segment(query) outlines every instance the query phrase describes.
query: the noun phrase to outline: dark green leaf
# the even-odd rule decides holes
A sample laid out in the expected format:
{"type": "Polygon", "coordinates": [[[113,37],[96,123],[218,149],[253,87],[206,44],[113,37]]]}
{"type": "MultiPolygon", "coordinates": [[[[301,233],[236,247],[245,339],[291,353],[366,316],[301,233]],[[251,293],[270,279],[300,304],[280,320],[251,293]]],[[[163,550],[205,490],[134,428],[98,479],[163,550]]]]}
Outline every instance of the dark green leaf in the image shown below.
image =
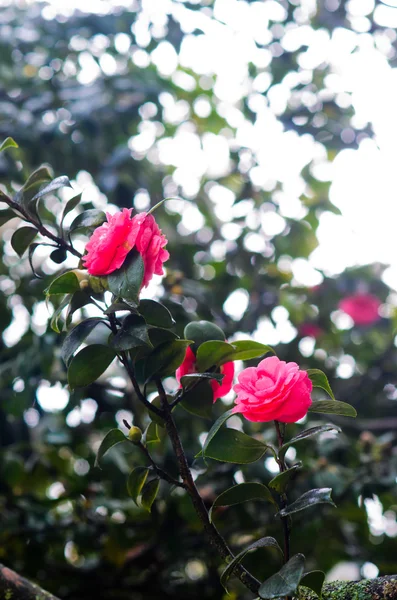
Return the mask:
{"type": "Polygon", "coordinates": [[[290,505],[279,511],[278,515],[283,517],[292,514],[310,507],[317,504],[326,503],[330,504],[335,507],[335,505],[331,498],[332,488],[321,488],[319,489],[313,489],[303,494],[303,495],[290,505]]]}
{"type": "Polygon", "coordinates": [[[106,221],[106,215],[103,211],[96,209],[91,209],[85,211],[76,217],[73,221],[70,227],[69,232],[70,233],[77,231],[84,233],[88,233],[92,230],[101,225],[106,221]]]}
{"type": "Polygon", "coordinates": [[[313,401],[309,409],[309,412],[317,413],[332,414],[351,417],[356,417],[357,413],[353,406],[344,402],[333,400],[332,401],[326,400],[321,400],[317,401],[313,401]]]}
{"type": "Polygon", "coordinates": [[[295,444],[300,441],[308,438],[325,432],[334,430],[339,433],[341,430],[338,426],[331,424],[327,424],[325,425],[319,426],[308,429],[301,432],[297,435],[284,444],[279,451],[280,458],[284,457],[289,447],[295,444]]]}
{"type": "Polygon", "coordinates": [[[217,373],[210,373],[206,372],[204,373],[193,373],[185,375],[180,380],[182,385],[185,390],[190,388],[192,384],[196,384],[198,381],[209,380],[214,380],[221,384],[225,374],[217,373]]]}
{"type": "Polygon", "coordinates": [[[200,345],[208,341],[212,341],[216,340],[224,342],[225,340],[225,335],[221,328],[209,321],[201,320],[199,321],[194,321],[187,324],[184,330],[184,338],[193,340],[194,342],[193,348],[196,351],[200,345]]]}
{"type": "Polygon", "coordinates": [[[15,252],[21,257],[38,233],[36,229],[32,227],[28,226],[23,226],[15,231],[11,239],[11,245],[15,252]]]}
{"type": "Polygon", "coordinates": [[[143,437],[143,442],[147,444],[154,443],[156,443],[160,441],[160,439],[158,431],[158,425],[153,420],[148,426],[145,431],[143,437]]]}
{"type": "Polygon", "coordinates": [[[186,349],[190,344],[191,340],[172,340],[174,341],[164,343],[156,347],[146,360],[145,369],[145,379],[148,380],[154,376],[165,377],[174,374],[176,370],[184,360],[186,349]]]}
{"type": "Polygon", "coordinates": [[[219,506],[230,506],[254,500],[263,500],[268,501],[277,506],[277,505],[269,489],[264,484],[253,482],[248,482],[235,485],[218,496],[212,506],[209,512],[210,522],[213,509],[219,506]]]}
{"type": "Polygon", "coordinates": [[[40,246],[48,246],[53,247],[53,245],[52,244],[44,243],[31,243],[29,247],[28,257],[29,263],[33,273],[37,278],[42,278],[36,272],[33,263],[33,256],[36,249],[40,246]]]}
{"type": "Polygon", "coordinates": [[[63,229],[63,222],[66,216],[80,203],[82,195],[82,193],[80,193],[68,200],[63,211],[60,223],[61,229],[63,229]]]}
{"type": "Polygon", "coordinates": [[[128,493],[132,498],[138,506],[138,498],[146,481],[150,468],[140,466],[133,469],[129,475],[127,481],[127,487],[128,493]]]}
{"type": "Polygon", "coordinates": [[[129,303],[125,302],[121,300],[115,300],[104,312],[104,314],[108,315],[120,311],[129,311],[135,314],[137,314],[136,305],[133,306],[129,303]]]}
{"type": "Polygon", "coordinates": [[[315,570],[305,574],[302,578],[299,585],[304,586],[314,591],[318,595],[321,600],[322,594],[322,588],[324,583],[325,577],[325,573],[319,570],[315,570]]]}
{"type": "Polygon", "coordinates": [[[66,365],[68,365],[74,353],[80,346],[91,332],[98,324],[102,323],[106,325],[106,322],[102,318],[96,317],[86,319],[75,326],[65,338],[62,346],[61,355],[66,365]]]}
{"type": "Polygon", "coordinates": [[[140,301],[138,309],[140,314],[144,317],[147,323],[154,326],[167,329],[172,327],[175,323],[170,312],[165,306],[158,302],[149,299],[145,299],[140,301]]]}
{"type": "Polygon", "coordinates": [[[55,310],[52,316],[50,323],[51,328],[57,333],[60,333],[59,322],[60,317],[63,310],[68,304],[70,301],[72,297],[70,294],[67,294],[61,301],[59,305],[55,310]]]}
{"type": "Polygon", "coordinates": [[[73,293],[80,290],[79,280],[76,275],[73,271],[69,271],[61,275],[51,282],[50,286],[45,290],[48,296],[58,294],[73,293]]]}
{"type": "Polygon", "coordinates": [[[156,347],[163,343],[175,340],[180,338],[175,333],[167,329],[159,328],[149,328],[149,337],[151,342],[154,347],[156,347]]]}
{"type": "Polygon", "coordinates": [[[54,179],[47,185],[34,195],[30,201],[32,203],[40,199],[47,194],[51,193],[63,187],[71,187],[71,185],[68,176],[61,176],[54,179]]]}
{"type": "Polygon", "coordinates": [[[74,357],[70,363],[68,371],[68,381],[69,385],[72,390],[78,387],[84,387],[92,383],[101,376],[103,372],[107,369],[116,356],[114,350],[105,345],[95,344],[84,348],[74,357]]]}
{"type": "Polygon", "coordinates": [[[1,143],[0,148],[0,152],[1,152],[9,148],[17,148],[19,147],[17,143],[15,142],[13,138],[9,137],[8,137],[1,143]]]}
{"type": "Polygon", "coordinates": [[[237,430],[229,428],[220,429],[212,439],[206,448],[205,457],[211,458],[219,461],[237,464],[245,464],[254,462],[263,456],[269,447],[264,443],[237,430]]]}
{"type": "Polygon", "coordinates": [[[180,403],[183,408],[188,412],[194,415],[205,418],[212,419],[213,395],[212,387],[207,379],[200,382],[200,383],[184,393],[183,399],[180,403]]]}
{"type": "Polygon", "coordinates": [[[218,340],[208,341],[200,345],[197,351],[197,365],[200,372],[203,372],[209,369],[210,367],[222,364],[235,350],[231,344],[218,340]]]}
{"type": "Polygon", "coordinates": [[[69,326],[73,315],[77,310],[88,304],[92,303],[90,296],[86,292],[79,289],[79,290],[73,293],[71,297],[70,305],[69,305],[66,318],[66,322],[67,326],[69,326]]]}
{"type": "Polygon", "coordinates": [[[221,575],[220,582],[226,591],[227,591],[226,585],[229,579],[233,572],[236,568],[242,561],[249,552],[255,550],[259,548],[268,547],[277,549],[282,556],[283,553],[279,545],[276,540],[272,537],[264,537],[250,545],[237,555],[234,558],[228,565],[221,575]]]}
{"type": "Polygon", "coordinates": [[[100,461],[110,448],[117,444],[121,442],[128,441],[128,438],[118,429],[112,429],[107,433],[105,437],[102,441],[98,449],[95,461],[95,466],[100,467],[100,461]]]}
{"type": "Polygon", "coordinates": [[[67,256],[67,252],[62,248],[56,248],[50,255],[51,260],[57,264],[60,264],[66,260],[67,256]]]}
{"type": "Polygon", "coordinates": [[[148,334],[147,325],[144,318],[138,315],[131,314],[124,319],[122,326],[117,333],[111,340],[111,346],[117,351],[123,351],[142,346],[152,346],[148,334]]]}
{"type": "Polygon", "coordinates": [[[142,257],[135,249],[130,251],[121,267],[113,272],[108,277],[108,281],[109,289],[116,297],[132,301],[138,303],[138,299],[144,275],[144,266],[142,257]]]}
{"type": "Polygon", "coordinates": [[[305,558],[302,554],[297,554],[290,559],[280,570],[269,578],[263,583],[261,585],[258,592],[260,598],[268,600],[285,596],[291,596],[295,593],[300,581],[304,570],[305,558]]]}
{"type": "Polygon", "coordinates": [[[274,354],[274,350],[269,346],[254,341],[246,340],[242,340],[240,341],[236,341],[231,344],[234,350],[230,356],[224,358],[220,364],[230,361],[241,360],[249,360],[260,357],[269,352],[274,354]]]}
{"type": "Polygon", "coordinates": [[[0,227],[13,218],[17,218],[19,216],[11,209],[0,210],[0,227]]]}
{"type": "Polygon", "coordinates": [[[234,414],[232,408],[221,415],[214,424],[210,430],[206,438],[202,451],[202,455],[205,461],[207,454],[206,454],[208,446],[223,424],[234,414]]]}
{"type": "MultiPolygon", "coordinates": [[[[22,205],[27,209],[30,202],[35,194],[36,190],[43,184],[47,182],[52,180],[53,175],[51,167],[43,165],[31,174],[28,179],[23,186],[17,193],[14,198],[14,201],[22,205]]],[[[28,210],[32,210],[31,206],[28,210]]]]}
{"type": "Polygon", "coordinates": [[[279,474],[270,481],[268,485],[271,489],[274,489],[277,493],[282,494],[284,493],[291,479],[301,467],[303,463],[299,463],[294,465],[290,468],[283,472],[279,474]]]}
{"type": "Polygon", "coordinates": [[[160,483],[160,479],[153,479],[146,484],[143,489],[141,499],[141,506],[149,512],[151,512],[151,508],[154,501],[157,495],[159,489],[160,483]]]}
{"type": "Polygon", "coordinates": [[[328,380],[325,374],[321,370],[317,369],[308,369],[307,373],[314,387],[320,388],[327,392],[328,395],[335,401],[335,397],[333,393],[328,380]]]}

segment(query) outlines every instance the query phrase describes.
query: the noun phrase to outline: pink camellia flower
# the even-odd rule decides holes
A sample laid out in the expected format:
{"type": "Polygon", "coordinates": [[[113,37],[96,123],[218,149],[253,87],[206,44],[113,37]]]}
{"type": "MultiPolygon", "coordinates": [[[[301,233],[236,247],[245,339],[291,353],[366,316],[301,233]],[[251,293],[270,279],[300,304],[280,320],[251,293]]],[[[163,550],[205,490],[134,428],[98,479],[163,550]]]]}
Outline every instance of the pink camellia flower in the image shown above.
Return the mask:
{"type": "Polygon", "coordinates": [[[339,309],[349,315],[353,320],[356,325],[369,325],[379,320],[380,318],[379,309],[381,302],[376,296],[364,293],[358,293],[344,298],[339,304],[339,309]]]}
{"type": "Polygon", "coordinates": [[[302,337],[306,337],[306,336],[315,338],[316,340],[323,332],[323,331],[317,324],[313,323],[306,322],[306,323],[301,324],[298,329],[299,333],[302,337]]]}
{"type": "Polygon", "coordinates": [[[299,369],[298,365],[293,362],[285,362],[274,356],[262,360],[257,367],[248,367],[241,372],[238,377],[238,383],[234,387],[237,397],[235,401],[236,405],[232,412],[243,414],[249,421],[264,422],[275,420],[287,423],[295,422],[304,417],[307,413],[312,402],[311,398],[312,384],[306,372],[299,369]]]}
{"type": "MultiPolygon", "coordinates": [[[[211,379],[210,384],[212,388],[214,402],[218,399],[229,393],[232,387],[234,375],[234,362],[229,362],[224,364],[220,367],[220,371],[224,376],[221,383],[219,383],[215,380],[211,379]]],[[[197,372],[196,357],[192,349],[188,346],[184,360],[180,366],[176,371],[176,378],[179,384],[181,379],[185,375],[197,372]]]]}
{"type": "Polygon", "coordinates": [[[142,212],[131,218],[132,209],[124,209],[114,215],[107,214],[107,221],[95,229],[86,247],[87,253],[83,258],[84,264],[90,274],[96,276],[105,276],[120,268],[124,262],[128,253],[135,247],[142,256],[144,265],[144,275],[142,287],[146,287],[154,274],[163,275],[162,265],[169,257],[168,251],[164,249],[167,240],[159,228],[153,216],[142,212]]]}

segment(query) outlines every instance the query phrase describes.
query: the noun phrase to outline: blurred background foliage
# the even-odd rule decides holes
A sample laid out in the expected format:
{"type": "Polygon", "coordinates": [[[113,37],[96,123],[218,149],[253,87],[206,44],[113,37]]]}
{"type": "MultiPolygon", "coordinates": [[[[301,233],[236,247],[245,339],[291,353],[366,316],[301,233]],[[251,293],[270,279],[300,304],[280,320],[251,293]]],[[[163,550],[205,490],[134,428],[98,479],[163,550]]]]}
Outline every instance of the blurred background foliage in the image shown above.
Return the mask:
{"type": "MultiPolygon", "coordinates": [[[[394,64],[396,32],[374,16],[383,3],[358,1],[268,0],[253,2],[238,0],[92,2],[86,12],[74,11],[71,4],[2,2],[0,13],[0,139],[12,135],[20,147],[0,155],[0,182],[17,190],[33,169],[50,162],[56,176],[67,174],[75,187],[46,197],[40,208],[43,220],[56,226],[65,200],[82,191],[82,208],[131,207],[144,211],[164,197],[173,197],[156,214],[170,242],[166,277],[151,287],[148,294],[162,301],[174,314],[179,335],[187,322],[198,318],[216,321],[230,340],[249,337],[274,346],[280,358],[326,371],[337,398],[355,405],[358,419],[330,419],[343,427],[343,434],[305,443],[288,453],[288,461],[302,460],[305,466],[296,479],[296,496],[312,487],[331,486],[338,509],[324,507],[294,518],[293,552],[304,552],[309,566],[352,579],[397,573],[396,425],[397,365],[394,340],[396,295],[381,279],[386,265],[374,264],[346,269],[337,275],[313,268],[308,260],[317,246],[316,231],[322,214],[340,212],[329,200],[329,166],[342,149],[355,148],[373,135],[370,124],[358,123],[348,93],[334,89],[335,65],[316,40],[321,39],[355,53],[365,35],[394,64]],[[381,301],[380,316],[372,325],[359,326],[337,307],[342,298],[358,292],[371,293],[381,301]]],[[[54,307],[43,300],[49,277],[77,264],[73,258],[60,265],[50,261],[45,246],[35,252],[34,265],[42,279],[33,277],[26,257],[18,259],[9,242],[19,220],[13,219],[1,227],[0,298],[1,343],[0,464],[0,560],[63,598],[223,598],[219,578],[220,560],[208,546],[187,496],[162,487],[151,516],[135,506],[125,490],[126,473],[142,459],[120,445],[110,452],[101,471],[93,466],[95,451],[107,430],[126,419],[140,425],[147,421],[117,365],[90,388],[69,393],[60,352],[61,338],[48,325],[54,307]]],[[[265,504],[251,503],[215,511],[215,521],[235,551],[263,534],[279,537],[279,525],[265,504]]],[[[247,466],[193,463],[201,492],[209,507],[217,495],[232,484],[246,480],[270,481],[275,464],[270,458],[247,466]]],[[[192,462],[211,423],[178,409],[176,418],[192,462]]],[[[277,568],[277,557],[265,549],[248,556],[245,562],[262,580],[277,568]]],[[[154,452],[174,474],[175,463],[165,439],[154,452]]],[[[271,426],[243,424],[246,431],[272,440],[271,426]]],[[[246,592],[233,580],[232,597],[244,598],[246,592]]],[[[233,397],[214,405],[214,420],[233,397]]],[[[87,307],[74,314],[74,322],[94,312],[87,307]]],[[[323,417],[310,415],[305,425],[321,424],[323,417]]],[[[81,206],[66,217],[67,224],[81,211],[81,206]]],[[[165,384],[173,390],[176,381],[169,377],[165,384]]],[[[300,425],[287,427],[291,437],[300,425]]]]}

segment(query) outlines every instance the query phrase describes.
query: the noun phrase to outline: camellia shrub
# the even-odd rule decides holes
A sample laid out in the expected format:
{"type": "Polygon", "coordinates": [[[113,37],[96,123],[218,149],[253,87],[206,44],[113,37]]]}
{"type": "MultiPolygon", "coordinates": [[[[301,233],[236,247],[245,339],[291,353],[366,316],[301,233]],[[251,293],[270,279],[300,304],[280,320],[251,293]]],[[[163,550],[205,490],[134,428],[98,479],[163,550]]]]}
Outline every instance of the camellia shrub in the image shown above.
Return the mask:
{"type": "MultiPolygon", "coordinates": [[[[56,229],[47,225],[40,213],[40,199],[70,183],[65,175],[54,179],[46,166],[30,175],[23,187],[15,194],[1,193],[0,199],[9,206],[1,214],[3,223],[17,215],[21,221],[12,236],[11,246],[20,257],[27,251],[34,275],[33,255],[40,245],[50,246],[52,261],[61,265],[69,253],[75,260],[76,265],[47,283],[46,296],[57,307],[52,317],[52,329],[66,333],[62,346],[62,358],[66,366],[69,388],[73,390],[89,386],[104,374],[114,360],[120,363],[137,399],[144,409],[144,429],[124,420],[125,429],[110,429],[97,450],[96,465],[99,469],[104,456],[117,444],[131,444],[136,451],[126,483],[126,491],[135,503],[150,513],[158,495],[161,480],[167,487],[165,500],[175,494],[187,495],[201,523],[203,533],[225,562],[220,582],[227,589],[229,577],[234,576],[262,599],[293,596],[304,585],[320,596],[325,574],[320,570],[308,571],[305,567],[305,556],[299,552],[292,554],[290,549],[291,537],[295,538],[294,547],[299,547],[299,531],[293,528],[294,514],[320,504],[333,504],[330,486],[307,489],[293,501],[289,500],[296,476],[303,464],[286,459],[288,448],[319,434],[341,430],[336,425],[327,424],[300,430],[297,435],[290,436],[289,425],[300,421],[309,413],[315,413],[356,417],[356,411],[351,405],[336,400],[324,373],[317,369],[303,370],[297,363],[280,360],[269,345],[250,340],[226,341],[224,332],[215,323],[199,320],[186,324],[183,337],[175,334],[175,319],[162,303],[140,297],[154,275],[163,275],[163,264],[168,260],[167,240],[155,220],[164,200],[147,212],[138,213],[126,208],[112,215],[93,209],[81,212],[66,231],[63,225],[65,216],[78,205],[80,197],[76,196],[65,204],[56,229]],[[217,514],[222,508],[260,500],[281,524],[279,537],[266,536],[255,540],[235,556],[214,523],[217,514]],[[259,474],[254,480],[237,483],[221,492],[208,508],[195,481],[199,469],[203,479],[208,462],[245,465],[258,461],[266,455],[272,457],[280,471],[265,485],[259,474]],[[178,412],[187,410],[192,419],[210,418],[212,423],[192,466],[182,442],[178,426],[178,412]],[[280,564],[272,575],[259,579],[242,566],[247,553],[260,548],[269,548],[280,564]],[[234,406],[213,422],[212,406],[233,389],[235,393],[234,406]],[[175,470],[171,473],[158,451],[153,459],[153,449],[167,438],[173,450],[175,470]],[[89,317],[72,324],[73,314],[91,303],[100,311],[100,316],[89,317]],[[81,254],[74,245],[74,235],[86,234],[85,254],[81,254]],[[99,327],[107,329],[101,343],[91,343],[89,336],[99,327]],[[246,422],[261,424],[254,436],[243,432],[246,422]],[[174,375],[178,386],[171,394],[163,381],[174,375]],[[312,399],[313,387],[321,388],[330,399],[312,399]],[[234,384],[235,361],[251,364],[240,371],[234,384]],[[274,443],[269,440],[268,429],[274,429],[274,443]],[[233,417],[233,427],[227,423],[233,417]]],[[[359,322],[368,323],[377,307],[371,297],[363,298],[357,296],[345,300],[341,308],[359,322]]],[[[2,151],[16,145],[11,138],[2,144],[2,151]]]]}

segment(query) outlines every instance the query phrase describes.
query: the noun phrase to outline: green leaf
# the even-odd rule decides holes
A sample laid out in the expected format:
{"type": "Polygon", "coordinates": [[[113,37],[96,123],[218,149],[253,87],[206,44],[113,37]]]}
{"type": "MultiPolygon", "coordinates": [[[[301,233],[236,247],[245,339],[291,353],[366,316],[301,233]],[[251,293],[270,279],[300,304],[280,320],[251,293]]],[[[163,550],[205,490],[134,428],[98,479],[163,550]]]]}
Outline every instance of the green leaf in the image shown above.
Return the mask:
{"type": "Polygon", "coordinates": [[[208,446],[223,424],[234,414],[233,409],[231,409],[221,415],[214,424],[210,430],[207,436],[201,453],[205,461],[208,446]]]}
{"type": "Polygon", "coordinates": [[[321,370],[317,369],[308,369],[307,373],[314,387],[320,388],[327,392],[328,395],[335,401],[335,397],[333,393],[328,380],[325,374],[321,370]]]}
{"type": "Polygon", "coordinates": [[[101,376],[103,372],[107,369],[116,356],[114,350],[105,345],[95,344],[84,348],[71,360],[68,370],[68,382],[71,389],[88,386],[101,376]]]}
{"type": "Polygon", "coordinates": [[[133,313],[133,314],[137,314],[136,305],[132,306],[131,304],[121,300],[115,300],[104,312],[105,315],[113,314],[118,311],[129,311],[133,313]]]}
{"type": "Polygon", "coordinates": [[[10,220],[19,216],[11,209],[0,210],[0,227],[10,220]]]}
{"type": "Polygon", "coordinates": [[[55,310],[51,318],[50,325],[53,330],[57,333],[60,333],[59,322],[63,309],[68,305],[72,297],[70,294],[68,294],[64,296],[59,305],[55,310]]]}
{"type": "Polygon", "coordinates": [[[255,550],[259,548],[268,547],[277,549],[281,555],[284,555],[279,545],[276,540],[272,537],[265,537],[258,540],[250,545],[241,552],[235,556],[231,562],[228,565],[221,575],[220,582],[223,587],[227,591],[226,585],[229,579],[233,572],[236,568],[242,561],[249,552],[255,550]]]}
{"type": "Polygon", "coordinates": [[[56,248],[50,255],[51,260],[57,264],[60,264],[66,260],[67,256],[67,252],[62,248],[56,248]]]}
{"type": "MultiPolygon", "coordinates": [[[[327,424],[320,426],[310,428],[299,433],[299,434],[292,438],[281,447],[279,451],[279,457],[282,458],[284,457],[289,447],[303,440],[318,434],[325,432],[334,430],[339,433],[342,430],[338,426],[331,424],[327,424]]],[[[336,401],[329,403],[332,404],[336,401]]]]}
{"type": "Polygon", "coordinates": [[[140,466],[133,469],[129,475],[127,481],[127,487],[128,493],[132,498],[136,505],[138,505],[138,498],[146,481],[150,468],[140,466]]]}
{"type": "Polygon", "coordinates": [[[303,494],[303,495],[290,505],[279,511],[278,516],[284,517],[295,513],[310,507],[317,504],[327,503],[333,505],[331,506],[336,506],[332,500],[331,497],[332,488],[320,488],[318,489],[313,489],[303,494]]]}
{"type": "Polygon", "coordinates": [[[79,280],[76,275],[73,271],[69,271],[61,275],[51,282],[50,286],[45,290],[47,296],[58,294],[73,293],[80,290],[79,280]]]}
{"type": "Polygon", "coordinates": [[[108,277],[109,290],[117,297],[138,303],[138,299],[144,275],[144,266],[142,256],[135,249],[129,252],[122,266],[118,269],[112,272],[108,277]]]}
{"type": "Polygon", "coordinates": [[[140,301],[138,309],[140,314],[144,317],[147,323],[154,326],[167,329],[172,327],[175,323],[169,310],[165,306],[160,303],[149,299],[145,299],[140,301]]]}
{"type": "Polygon", "coordinates": [[[21,257],[38,233],[36,229],[32,227],[28,226],[24,226],[17,229],[12,236],[11,241],[11,245],[15,252],[21,257]]]}
{"type": "Polygon", "coordinates": [[[145,431],[143,437],[143,442],[147,444],[154,443],[156,443],[160,441],[160,439],[158,431],[158,425],[153,420],[148,426],[145,431]]]}
{"type": "Polygon", "coordinates": [[[263,456],[269,448],[266,444],[237,430],[229,428],[220,429],[212,439],[206,448],[205,456],[219,461],[237,464],[246,464],[254,462],[263,456]]]}
{"type": "Polygon", "coordinates": [[[199,371],[203,372],[214,366],[222,364],[222,362],[227,362],[227,358],[235,351],[232,345],[219,340],[215,340],[213,341],[207,341],[200,345],[197,351],[197,366],[199,371]]]}
{"type": "Polygon", "coordinates": [[[263,583],[261,585],[258,592],[260,598],[270,600],[268,599],[279,598],[283,596],[292,596],[297,589],[303,573],[305,561],[305,557],[301,554],[297,554],[290,559],[280,570],[269,578],[263,583]]]}
{"type": "Polygon", "coordinates": [[[106,321],[98,317],[93,317],[84,320],[75,326],[65,338],[63,342],[61,353],[62,358],[66,365],[68,365],[74,353],[98,324],[102,323],[106,325],[106,321]]]}
{"type": "Polygon", "coordinates": [[[184,336],[186,339],[190,339],[194,341],[194,346],[193,344],[194,352],[202,344],[208,341],[212,341],[216,340],[224,342],[225,340],[225,335],[221,328],[209,321],[201,320],[199,321],[194,321],[187,324],[184,330],[184,336]]]}
{"type": "Polygon", "coordinates": [[[134,314],[130,314],[124,319],[121,327],[117,333],[110,342],[112,347],[117,351],[123,351],[142,346],[147,346],[151,347],[151,343],[148,334],[147,325],[143,317],[134,314]]]}
{"type": "Polygon", "coordinates": [[[69,229],[69,233],[79,231],[83,233],[90,233],[92,230],[101,225],[106,221],[106,215],[103,211],[96,209],[91,209],[85,211],[76,217],[73,221],[69,229]]]}
{"type": "Polygon", "coordinates": [[[291,479],[301,467],[303,463],[299,463],[294,465],[290,468],[283,472],[279,474],[270,481],[268,485],[271,489],[273,489],[279,494],[283,494],[285,491],[291,479]]]}
{"type": "MultiPolygon", "coordinates": [[[[153,412],[150,411],[149,414],[150,419],[155,423],[163,428],[165,428],[165,421],[159,416],[153,412]]],[[[162,404],[161,399],[158,395],[151,402],[151,404],[157,408],[162,409],[162,404]]],[[[172,396],[168,395],[167,394],[167,399],[169,403],[172,402],[173,398],[172,396]]]]}
{"type": "Polygon", "coordinates": [[[219,506],[230,506],[254,500],[262,500],[269,501],[277,506],[277,504],[270,491],[266,486],[260,483],[252,482],[248,482],[235,485],[222,493],[217,497],[209,512],[209,519],[212,520],[212,513],[213,509],[219,506]]]}
{"type": "Polygon", "coordinates": [[[29,247],[28,258],[31,269],[35,277],[36,277],[40,279],[43,278],[37,274],[34,267],[33,262],[33,257],[34,253],[39,246],[46,246],[53,247],[53,244],[52,244],[40,242],[38,243],[31,243],[29,247]]]}
{"type": "Polygon", "coordinates": [[[207,372],[203,373],[193,373],[182,376],[180,381],[182,386],[186,391],[189,387],[199,381],[208,380],[214,380],[221,384],[225,374],[217,373],[210,373],[207,372]]]}
{"type": "Polygon", "coordinates": [[[275,354],[274,350],[269,346],[254,341],[246,340],[242,340],[240,341],[236,341],[231,344],[234,349],[233,353],[228,357],[224,358],[221,364],[230,360],[234,361],[237,360],[249,360],[260,357],[269,352],[275,354]]]}
{"type": "Polygon", "coordinates": [[[160,484],[160,480],[158,478],[150,481],[145,485],[142,492],[141,500],[141,504],[144,509],[146,509],[150,514],[152,505],[157,495],[159,488],[160,484]]]}
{"type": "Polygon", "coordinates": [[[80,203],[82,195],[82,193],[80,193],[68,200],[63,211],[60,223],[61,230],[63,230],[63,223],[66,216],[80,203]]]}
{"type": "Polygon", "coordinates": [[[112,429],[107,433],[105,437],[102,441],[97,452],[94,466],[99,467],[100,465],[100,461],[110,448],[117,444],[121,442],[128,441],[128,438],[118,429],[112,429]]]}
{"type": "Polygon", "coordinates": [[[325,577],[325,573],[319,570],[315,570],[305,574],[300,581],[300,585],[304,586],[314,591],[318,596],[321,600],[322,594],[322,588],[324,583],[325,577]]]}
{"type": "Polygon", "coordinates": [[[15,142],[13,138],[9,137],[8,137],[1,143],[0,148],[0,152],[1,152],[9,148],[19,148],[18,144],[15,142]]]}
{"type": "Polygon", "coordinates": [[[63,187],[72,187],[69,180],[68,176],[61,176],[54,179],[31,198],[30,202],[36,202],[44,196],[57,190],[63,187]]]}
{"type": "Polygon", "coordinates": [[[183,400],[180,401],[180,405],[188,412],[196,416],[210,419],[212,418],[213,396],[213,391],[209,381],[207,380],[203,380],[198,384],[184,393],[183,400]]]}
{"type": "Polygon", "coordinates": [[[334,414],[342,416],[355,417],[357,416],[357,412],[354,407],[347,403],[339,401],[333,400],[332,401],[326,400],[321,400],[317,401],[313,401],[308,412],[330,414],[334,414]]]}
{"type": "Polygon", "coordinates": [[[159,328],[150,328],[148,334],[149,332],[149,337],[151,342],[154,347],[156,347],[163,343],[175,340],[180,338],[176,334],[168,329],[159,328]]]}
{"type": "Polygon", "coordinates": [[[149,210],[147,214],[148,215],[152,214],[155,211],[169,198],[167,198],[160,201],[149,210]]]}
{"type": "Polygon", "coordinates": [[[36,190],[43,184],[47,182],[52,180],[53,174],[51,167],[44,165],[40,167],[31,174],[21,189],[17,193],[14,198],[14,201],[18,203],[31,210],[28,206],[34,195],[36,190]]]}
{"type": "Polygon", "coordinates": [[[190,344],[191,340],[172,340],[174,341],[164,343],[156,347],[152,353],[147,358],[145,366],[145,379],[148,380],[154,376],[165,377],[174,374],[176,370],[184,360],[186,349],[190,344]]]}

